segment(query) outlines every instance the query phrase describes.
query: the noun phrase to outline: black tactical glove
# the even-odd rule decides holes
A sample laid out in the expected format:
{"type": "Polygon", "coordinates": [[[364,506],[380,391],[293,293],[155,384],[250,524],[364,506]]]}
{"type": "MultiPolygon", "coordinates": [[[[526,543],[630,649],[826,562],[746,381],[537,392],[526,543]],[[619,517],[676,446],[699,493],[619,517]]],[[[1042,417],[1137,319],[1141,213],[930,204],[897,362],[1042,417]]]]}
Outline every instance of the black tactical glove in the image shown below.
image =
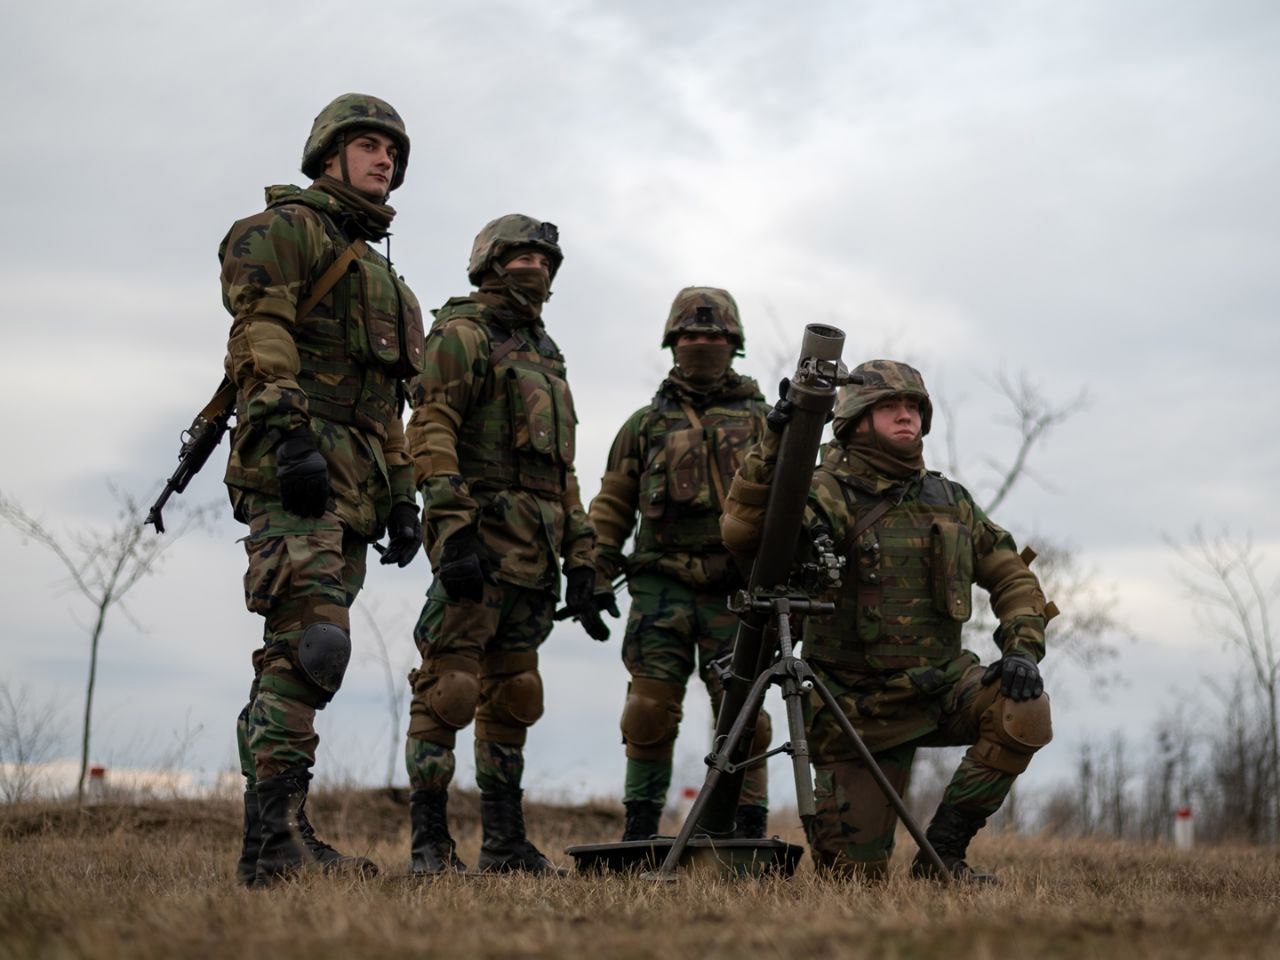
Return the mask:
{"type": "Polygon", "coordinates": [[[382,552],[380,563],[384,565],[395,564],[402,568],[406,566],[413,560],[422,544],[423,531],[416,503],[398,502],[391,509],[387,524],[388,544],[382,552]]]}
{"type": "Polygon", "coordinates": [[[1044,685],[1037,665],[1030,657],[1022,653],[1012,653],[991,664],[985,671],[981,681],[982,686],[990,685],[998,676],[1001,680],[1001,693],[1012,700],[1019,701],[1036,699],[1043,693],[1044,685]]]}
{"type": "Polygon", "coordinates": [[[497,580],[492,571],[486,551],[474,529],[466,528],[452,535],[444,544],[437,576],[451,600],[471,600],[478,602],[482,601],[484,584],[496,585],[497,580]]]}
{"type": "Polygon", "coordinates": [[[779,398],[766,417],[766,425],[768,429],[776,433],[782,433],[791,419],[794,404],[787,397],[790,386],[790,379],[784,376],[779,383],[779,398]]]}
{"type": "Polygon", "coordinates": [[[302,426],[291,430],[276,447],[277,475],[280,487],[281,502],[285,510],[298,516],[316,518],[322,517],[327,507],[330,491],[327,462],[319,451],[309,427],[302,426]]]}
{"type": "Polygon", "coordinates": [[[610,631],[600,615],[600,609],[608,610],[615,618],[620,615],[612,592],[595,593],[596,572],[592,567],[584,566],[571,569],[566,572],[567,583],[565,597],[565,606],[554,615],[556,620],[571,618],[579,621],[592,639],[605,642],[610,636],[610,631]]]}
{"type": "MultiPolygon", "coordinates": [[[[791,384],[789,378],[783,377],[779,384],[779,398],[766,417],[766,425],[770,431],[781,434],[791,419],[795,404],[787,398],[791,384]]],[[[829,423],[834,419],[834,410],[827,412],[824,422],[829,423]]]]}

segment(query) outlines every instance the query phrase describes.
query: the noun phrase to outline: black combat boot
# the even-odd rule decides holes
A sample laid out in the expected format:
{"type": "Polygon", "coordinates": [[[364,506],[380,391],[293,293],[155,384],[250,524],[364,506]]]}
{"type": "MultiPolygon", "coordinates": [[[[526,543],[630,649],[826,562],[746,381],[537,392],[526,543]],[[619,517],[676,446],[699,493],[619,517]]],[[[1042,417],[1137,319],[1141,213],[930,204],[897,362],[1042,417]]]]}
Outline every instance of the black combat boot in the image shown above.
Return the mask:
{"type": "Polygon", "coordinates": [[[737,807],[735,817],[735,828],[733,837],[737,839],[763,839],[767,836],[768,820],[768,809],[765,805],[741,805],[737,807]]]}
{"type": "Polygon", "coordinates": [[[377,867],[365,857],[345,857],[317,838],[305,814],[305,805],[310,775],[305,767],[297,766],[273,777],[259,779],[257,783],[257,799],[262,840],[252,886],[261,887],[309,867],[320,866],[326,873],[353,871],[367,877],[376,875],[377,867]]]}
{"type": "MultiPolygon", "coordinates": [[[[992,874],[979,873],[971,868],[964,859],[970,839],[985,825],[986,819],[967,814],[953,806],[944,804],[939,806],[926,832],[927,837],[954,880],[966,883],[981,884],[998,884],[998,878],[992,874]]],[[[918,851],[912,863],[911,872],[913,877],[925,879],[939,879],[938,870],[922,851],[918,851]]]]}
{"type": "Polygon", "coordinates": [[[410,876],[426,876],[452,872],[465,872],[468,868],[455,854],[455,843],[449,832],[447,820],[447,790],[416,789],[410,793],[411,855],[409,870],[410,876]]]}
{"type": "Polygon", "coordinates": [[[483,835],[479,864],[480,872],[526,872],[539,875],[560,876],[565,872],[554,866],[526,837],[522,806],[522,790],[516,786],[481,792],[481,815],[483,835]]]}
{"type": "Polygon", "coordinates": [[[663,805],[658,801],[636,800],[632,801],[624,801],[625,819],[623,841],[648,840],[658,833],[663,805]]]}
{"type": "Polygon", "coordinates": [[[236,869],[237,881],[245,886],[251,886],[254,880],[262,838],[257,795],[254,791],[246,790],[244,794],[244,819],[242,851],[236,869]]]}

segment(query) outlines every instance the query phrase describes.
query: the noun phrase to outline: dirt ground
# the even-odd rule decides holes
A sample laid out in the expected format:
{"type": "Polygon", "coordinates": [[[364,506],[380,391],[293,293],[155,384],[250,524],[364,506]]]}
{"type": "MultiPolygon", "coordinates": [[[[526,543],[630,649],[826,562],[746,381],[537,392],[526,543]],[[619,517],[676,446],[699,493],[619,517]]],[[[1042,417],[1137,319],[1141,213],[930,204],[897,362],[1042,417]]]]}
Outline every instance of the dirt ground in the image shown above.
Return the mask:
{"type": "MultiPolygon", "coordinates": [[[[948,889],[907,879],[904,868],[914,850],[908,838],[899,846],[892,880],[876,887],[819,879],[804,861],[793,879],[737,880],[690,878],[665,886],[638,878],[573,876],[558,880],[511,877],[457,878],[415,884],[402,879],[408,851],[407,799],[402,792],[350,791],[316,795],[310,806],[321,835],[346,851],[365,853],[383,866],[383,876],[373,881],[308,877],[262,892],[236,887],[232,873],[239,842],[239,804],[215,800],[102,804],[79,812],[65,804],[0,808],[0,957],[369,957],[409,956],[503,958],[563,957],[994,957],[1280,957],[1280,850],[1227,846],[1185,854],[1166,848],[1101,841],[1008,836],[978,837],[970,860],[997,870],[1003,883],[993,889],[948,889]]],[[[531,805],[528,818],[533,839],[554,858],[570,866],[565,845],[616,839],[621,829],[620,809],[604,805],[564,807],[531,805]]],[[[454,799],[451,812],[462,857],[474,864],[479,844],[477,799],[465,793],[454,799]]],[[[771,826],[785,838],[799,842],[799,829],[783,814],[771,826]]]]}

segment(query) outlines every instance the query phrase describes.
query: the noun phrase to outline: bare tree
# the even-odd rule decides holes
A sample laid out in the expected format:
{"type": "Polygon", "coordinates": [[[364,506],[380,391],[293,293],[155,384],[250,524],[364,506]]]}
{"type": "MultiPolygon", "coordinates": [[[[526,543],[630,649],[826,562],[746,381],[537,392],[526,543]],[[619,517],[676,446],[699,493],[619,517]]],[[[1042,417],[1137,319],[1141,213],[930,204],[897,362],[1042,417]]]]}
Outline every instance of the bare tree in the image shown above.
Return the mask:
{"type": "Polygon", "coordinates": [[[189,508],[180,523],[165,538],[144,536],[143,523],[147,510],[134,496],[112,487],[111,491],[118,505],[115,521],[105,529],[56,534],[41,520],[32,516],[16,501],[0,492],[0,517],[16,529],[24,541],[35,541],[53,553],[67,573],[70,589],[81,596],[91,607],[93,620],[86,628],[90,638],[90,654],[81,742],[81,761],[77,789],[77,804],[82,803],[88,765],[93,699],[100,641],[109,611],[118,607],[124,616],[136,624],[123,599],[141,579],[156,571],[163,556],[186,531],[206,520],[210,507],[189,508]]]}
{"type": "MultiPolygon", "coordinates": [[[[1170,542],[1183,564],[1178,576],[1188,590],[1202,626],[1243,656],[1249,692],[1255,703],[1260,721],[1260,749],[1254,750],[1242,741],[1239,747],[1250,755],[1247,762],[1259,766],[1262,778],[1257,788],[1268,800],[1267,821],[1261,835],[1280,842],[1280,649],[1272,626],[1271,605],[1280,594],[1280,577],[1267,583],[1262,571],[1266,561],[1256,549],[1249,535],[1237,540],[1224,530],[1211,536],[1196,526],[1185,543],[1170,542]]],[[[1243,736],[1248,721],[1239,718],[1235,729],[1243,736]]]]}
{"type": "Polygon", "coordinates": [[[21,687],[15,692],[6,681],[0,681],[0,794],[7,803],[19,803],[31,797],[37,788],[39,766],[50,758],[62,737],[61,727],[54,702],[33,703],[29,688],[21,687]]]}

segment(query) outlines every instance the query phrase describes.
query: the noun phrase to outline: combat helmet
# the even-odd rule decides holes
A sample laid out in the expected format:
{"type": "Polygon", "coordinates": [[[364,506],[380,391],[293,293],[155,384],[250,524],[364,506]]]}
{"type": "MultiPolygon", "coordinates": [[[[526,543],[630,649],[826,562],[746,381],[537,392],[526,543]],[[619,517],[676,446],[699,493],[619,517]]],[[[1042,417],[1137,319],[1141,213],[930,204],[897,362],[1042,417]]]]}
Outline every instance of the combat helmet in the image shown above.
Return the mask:
{"type": "Polygon", "coordinates": [[[745,339],[739,310],[735,300],[728,291],[720,288],[690,286],[681,290],[674,299],[664,329],[662,344],[663,348],[673,346],[681,333],[699,332],[724,334],[733,345],[739,357],[743,354],[745,339]]]}
{"type": "Polygon", "coordinates": [[[835,437],[842,440],[853,430],[858,419],[880,401],[898,396],[915,397],[920,403],[922,437],[930,432],[933,409],[921,373],[909,364],[882,359],[863,362],[850,373],[862,376],[862,383],[855,382],[846,387],[836,407],[832,426],[835,437]]]}
{"type": "Polygon", "coordinates": [[[399,150],[388,191],[397,189],[403,182],[410,151],[410,142],[403,120],[391,105],[381,99],[364,94],[348,93],[338,97],[321,110],[315,119],[304,149],[301,171],[314,180],[323,174],[326,156],[331,152],[337,139],[344,134],[361,129],[371,129],[390,137],[399,150]]]}
{"type": "Polygon", "coordinates": [[[468,277],[473,284],[479,285],[485,273],[503,260],[508,252],[518,247],[533,248],[547,255],[550,261],[550,276],[553,281],[563,259],[563,254],[558,242],[558,229],[554,223],[540,221],[521,214],[509,214],[493,220],[484,227],[475,238],[468,265],[468,277]]]}

